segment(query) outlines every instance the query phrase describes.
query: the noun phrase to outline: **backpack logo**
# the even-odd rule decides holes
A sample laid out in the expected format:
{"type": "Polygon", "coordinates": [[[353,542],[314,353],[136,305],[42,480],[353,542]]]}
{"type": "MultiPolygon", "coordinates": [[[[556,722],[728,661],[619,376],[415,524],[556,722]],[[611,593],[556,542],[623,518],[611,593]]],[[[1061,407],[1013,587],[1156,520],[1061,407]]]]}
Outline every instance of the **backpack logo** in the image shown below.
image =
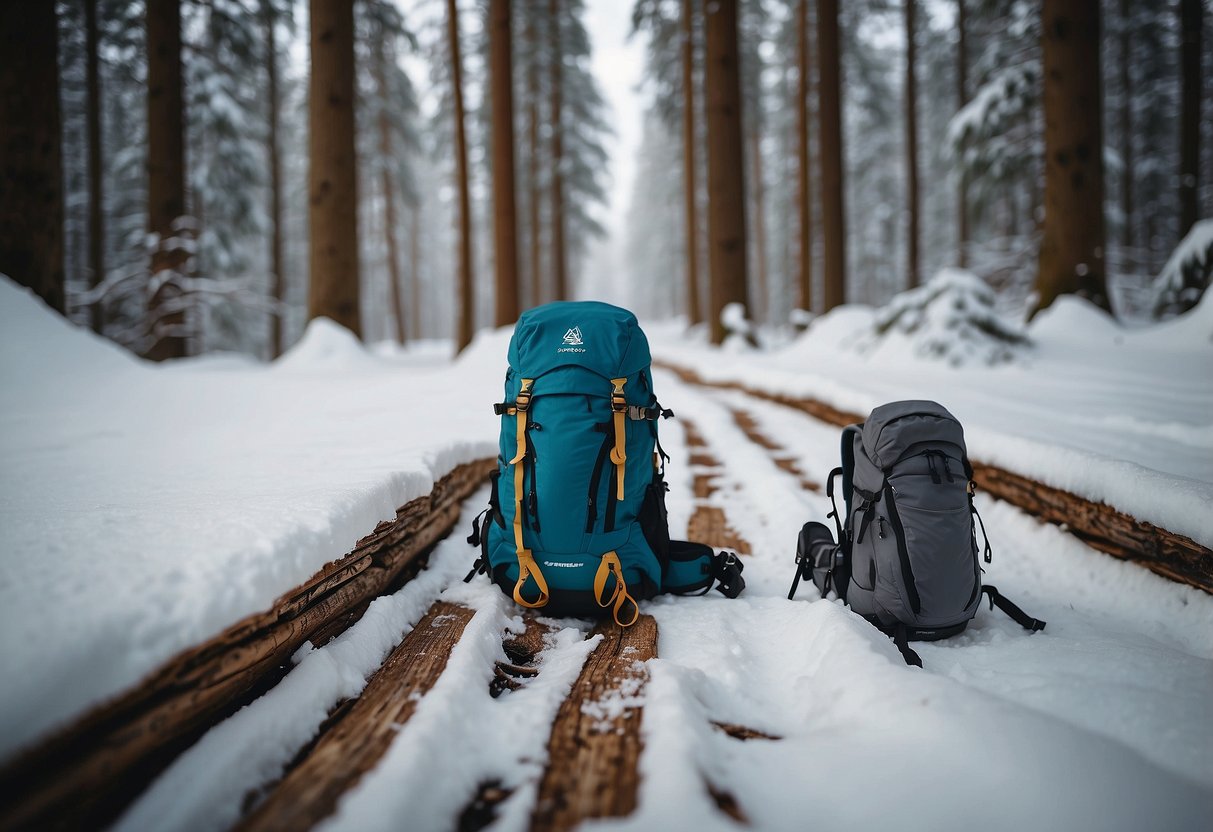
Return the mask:
{"type": "Polygon", "coordinates": [[[557,349],[557,353],[585,353],[583,337],[579,325],[568,329],[563,337],[563,346],[557,349]]]}

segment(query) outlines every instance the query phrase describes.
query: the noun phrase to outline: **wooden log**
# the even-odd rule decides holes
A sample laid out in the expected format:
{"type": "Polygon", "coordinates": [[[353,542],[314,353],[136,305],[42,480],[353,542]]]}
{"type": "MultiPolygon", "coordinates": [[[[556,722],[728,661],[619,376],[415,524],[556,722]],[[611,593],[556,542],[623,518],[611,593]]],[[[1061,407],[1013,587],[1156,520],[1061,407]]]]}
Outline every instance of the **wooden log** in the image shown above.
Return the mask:
{"type": "Polygon", "coordinates": [[[635,702],[647,679],[646,661],[657,656],[657,623],[650,615],[642,615],[632,627],[621,628],[613,622],[602,623],[593,631],[604,637],[588,658],[580,674],[558,712],[548,743],[548,764],[539,786],[537,801],[531,819],[531,832],[565,832],[589,818],[623,817],[635,810],[640,776],[636,765],[643,747],[640,731],[642,707],[635,702]]]}
{"type": "Polygon", "coordinates": [[[450,530],[458,518],[461,502],[482,484],[495,461],[486,459],[459,466],[438,482],[431,493],[399,508],[395,521],[380,523],[373,533],[359,541],[350,554],[325,566],[303,585],[278,599],[270,609],[247,617],[215,637],[172,658],[132,690],[95,709],[39,745],[9,761],[0,772],[0,793],[6,796],[0,812],[0,829],[98,827],[106,824],[182,751],[211,727],[275,684],[289,667],[290,656],[318,632],[331,639],[343,618],[351,625],[350,613],[393,586],[407,568],[450,530]]]}
{"type": "Polygon", "coordinates": [[[724,511],[720,507],[701,504],[696,506],[688,525],[688,537],[693,541],[705,544],[715,549],[729,549],[740,555],[750,555],[752,550],[749,545],[729,524],[724,511]]]}
{"type": "Polygon", "coordinates": [[[400,643],[368,683],[363,692],[343,718],[323,736],[304,760],[286,776],[261,804],[236,827],[244,832],[309,829],[334,812],[339,798],[379,761],[399,732],[401,726],[410,719],[422,697],[432,688],[445,668],[451,652],[475,613],[469,608],[440,601],[433,604],[427,613],[400,643]]]}
{"type": "MultiPolygon", "coordinates": [[[[994,465],[973,460],[974,479],[980,489],[1041,519],[1061,526],[1095,549],[1122,559],[1134,562],[1162,576],[1213,594],[1213,550],[1184,536],[1131,516],[1102,502],[1091,500],[994,465]]],[[[792,407],[829,424],[841,426],[863,422],[865,417],[837,409],[810,397],[794,397],[766,392],[735,382],[706,382],[692,370],[656,360],[654,365],[673,372],[685,383],[709,388],[741,391],[752,397],[792,407]]]]}

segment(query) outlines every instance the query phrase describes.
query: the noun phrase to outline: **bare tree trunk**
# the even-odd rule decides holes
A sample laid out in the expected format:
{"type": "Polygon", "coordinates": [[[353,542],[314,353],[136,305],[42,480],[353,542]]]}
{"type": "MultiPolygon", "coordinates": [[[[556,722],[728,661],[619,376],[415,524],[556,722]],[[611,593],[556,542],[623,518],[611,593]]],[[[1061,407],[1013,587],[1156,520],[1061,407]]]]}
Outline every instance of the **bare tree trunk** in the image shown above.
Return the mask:
{"type": "Polygon", "coordinates": [[[355,137],[355,77],[353,0],[310,0],[310,35],[311,75],[309,89],[309,163],[310,267],[309,318],[329,317],[361,338],[359,248],[357,210],[357,167],[355,137]]]}
{"type": "Polygon", "coordinates": [[[688,322],[691,326],[702,322],[702,309],[699,290],[697,197],[696,188],[696,124],[694,98],[694,70],[693,0],[683,0],[681,25],[682,33],[681,53],[683,96],[683,145],[684,201],[687,267],[686,277],[688,322]]]}
{"type": "Polygon", "coordinates": [[[705,0],[706,46],[706,64],[705,87],[707,93],[709,228],[710,331],[712,343],[721,344],[726,334],[721,317],[723,309],[731,303],[747,304],[747,273],[744,165],[744,147],[742,137],[737,22],[737,0],[705,0]]]}
{"type": "Polygon", "coordinates": [[[1185,236],[1199,217],[1198,196],[1200,180],[1200,139],[1202,84],[1201,58],[1203,19],[1203,0],[1181,0],[1180,9],[1182,40],[1181,53],[1182,81],[1180,169],[1180,237],[1185,236]]]}
{"type": "MultiPolygon", "coordinates": [[[[400,254],[396,237],[398,224],[396,188],[393,183],[391,163],[394,159],[390,123],[386,109],[382,109],[378,115],[379,149],[382,165],[380,176],[385,208],[384,232],[387,254],[390,298],[394,314],[397,343],[406,344],[405,320],[406,316],[401,289],[400,254]]],[[[388,67],[394,59],[387,44],[379,44],[375,73],[381,100],[385,102],[389,100],[388,77],[388,67]]]]}
{"type": "Polygon", "coordinates": [[[821,180],[824,299],[822,311],[827,312],[846,301],[846,242],[843,173],[840,44],[838,24],[838,0],[817,0],[817,48],[819,68],[818,91],[821,180]]]}
{"type": "MultiPolygon", "coordinates": [[[[105,279],[104,246],[105,242],[101,134],[101,103],[99,77],[97,10],[97,0],[84,0],[86,39],[86,108],[88,161],[89,204],[88,223],[90,286],[94,288],[105,279]]],[[[103,328],[103,304],[96,300],[91,306],[89,317],[92,330],[100,334],[103,328]]]]}
{"type": "Polygon", "coordinates": [[[916,288],[920,283],[920,222],[919,201],[916,89],[916,37],[915,14],[916,0],[904,0],[905,29],[907,41],[905,91],[905,129],[908,227],[907,232],[907,288],[916,288]]]}
{"type": "Polygon", "coordinates": [[[148,231],[159,239],[151,258],[152,292],[149,308],[150,340],[145,356],[155,361],[184,356],[187,352],[184,311],[165,311],[182,302],[181,288],[168,280],[182,273],[188,259],[186,247],[180,244],[181,237],[188,232],[177,222],[186,214],[184,120],[184,100],[181,55],[181,20],[178,0],[149,0],[146,9],[148,58],[147,81],[147,101],[148,231]]]}
{"type": "Polygon", "coordinates": [[[800,0],[796,12],[798,72],[796,104],[798,176],[797,205],[799,220],[799,280],[800,308],[809,312],[812,308],[812,207],[809,138],[809,113],[808,106],[810,61],[808,35],[808,5],[811,0],[800,0]]]}
{"type": "MultiPolygon", "coordinates": [[[[457,7],[456,0],[447,0],[447,18],[454,104],[456,170],[459,207],[458,307],[456,333],[456,352],[460,352],[471,343],[475,327],[474,323],[475,305],[471,250],[471,220],[461,54],[457,7]]],[[[416,216],[414,222],[414,233],[418,232],[416,216]]]]}
{"type": "Polygon", "coordinates": [[[1038,299],[1032,315],[1049,306],[1060,294],[1077,293],[1108,310],[1104,262],[1105,233],[1103,207],[1103,184],[1099,5],[1085,0],[1043,0],[1043,100],[1045,119],[1045,210],[1036,289],[1038,299]]]}
{"type": "Polygon", "coordinates": [[[421,224],[420,205],[413,205],[410,221],[410,268],[412,276],[410,290],[411,331],[415,339],[421,339],[423,335],[421,311],[422,305],[422,285],[420,235],[421,224]]]}
{"type": "Polygon", "coordinates": [[[496,326],[512,325],[519,316],[517,261],[517,219],[515,203],[511,15],[511,0],[489,0],[489,82],[492,112],[493,187],[495,241],[496,295],[496,326]]]}
{"type": "Polygon", "coordinates": [[[538,71],[539,57],[538,36],[533,15],[527,19],[526,34],[530,52],[527,69],[528,111],[528,170],[529,218],[531,304],[537,306],[543,302],[541,257],[541,190],[539,186],[540,131],[539,126],[539,97],[540,93],[538,71]]]}
{"type": "Polygon", "coordinates": [[[273,0],[262,0],[262,9],[265,22],[267,47],[266,60],[268,107],[268,131],[267,136],[270,194],[270,221],[271,225],[270,252],[270,295],[276,306],[270,320],[270,358],[276,358],[282,354],[283,346],[282,334],[285,293],[282,186],[279,133],[280,119],[280,105],[278,85],[278,61],[276,37],[276,14],[273,0]]]}
{"type": "Polygon", "coordinates": [[[54,2],[22,3],[10,1],[0,3],[0,271],[33,291],[60,314],[65,311],[64,262],[64,219],[58,76],[58,36],[54,2]]]}
{"type": "MultiPolygon", "coordinates": [[[[957,23],[958,38],[956,72],[957,84],[957,108],[959,112],[968,102],[968,56],[967,43],[966,0],[957,0],[957,23]]],[[[970,238],[968,195],[968,176],[963,164],[961,164],[958,179],[957,208],[957,263],[960,268],[966,268],[968,264],[967,247],[970,238]]]]}
{"type": "Polygon", "coordinates": [[[559,0],[549,0],[549,23],[551,30],[552,71],[551,76],[552,162],[552,184],[551,211],[553,292],[555,300],[565,300],[568,296],[565,205],[563,159],[563,46],[561,42],[562,17],[565,13],[559,0]]]}
{"type": "Polygon", "coordinates": [[[768,289],[768,263],[767,259],[765,205],[766,198],[761,141],[761,136],[757,130],[753,130],[751,134],[754,211],[754,228],[756,264],[756,290],[754,294],[752,315],[756,321],[767,319],[768,289]]]}

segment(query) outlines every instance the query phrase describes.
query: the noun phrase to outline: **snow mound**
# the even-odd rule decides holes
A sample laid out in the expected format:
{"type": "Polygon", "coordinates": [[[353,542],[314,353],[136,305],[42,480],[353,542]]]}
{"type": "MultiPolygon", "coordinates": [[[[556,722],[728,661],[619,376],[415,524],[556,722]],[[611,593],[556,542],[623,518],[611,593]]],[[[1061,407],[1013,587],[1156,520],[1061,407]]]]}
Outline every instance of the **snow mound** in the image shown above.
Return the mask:
{"type": "Polygon", "coordinates": [[[316,318],[309,323],[301,339],[276,362],[276,367],[294,369],[355,369],[363,367],[377,367],[381,364],[364,346],[352,332],[328,318],[316,318]]]}
{"type": "Polygon", "coordinates": [[[972,272],[956,269],[943,269],[924,286],[897,295],[885,306],[877,310],[870,329],[857,343],[858,350],[869,355],[891,351],[899,355],[909,351],[921,358],[945,361],[954,367],[972,364],[994,365],[1016,361],[1030,342],[1025,332],[1002,317],[995,310],[995,293],[972,272]]]}
{"type": "Polygon", "coordinates": [[[1112,316],[1085,298],[1070,293],[1056,297],[1055,301],[1035,316],[1029,326],[1029,331],[1034,341],[1096,343],[1112,343],[1124,337],[1125,331],[1112,316]]]}
{"type": "Polygon", "coordinates": [[[138,370],[141,362],[134,356],[112,342],[72,323],[49,307],[33,292],[0,273],[0,332],[4,333],[4,349],[0,351],[0,379],[7,390],[13,390],[15,383],[43,380],[47,383],[57,383],[65,377],[90,376],[112,376],[114,372],[138,370]]]}

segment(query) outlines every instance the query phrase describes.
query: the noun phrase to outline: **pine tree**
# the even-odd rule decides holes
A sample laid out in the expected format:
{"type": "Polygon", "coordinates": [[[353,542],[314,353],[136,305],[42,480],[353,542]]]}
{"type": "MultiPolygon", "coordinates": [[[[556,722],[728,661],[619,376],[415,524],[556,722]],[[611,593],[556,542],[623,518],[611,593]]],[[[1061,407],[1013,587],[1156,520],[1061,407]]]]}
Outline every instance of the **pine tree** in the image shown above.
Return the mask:
{"type": "Polygon", "coordinates": [[[916,69],[917,33],[915,20],[916,0],[903,0],[906,42],[905,107],[906,183],[907,201],[908,238],[907,249],[907,288],[916,288],[920,282],[920,233],[919,228],[920,216],[918,144],[917,139],[916,69]]]}
{"type": "MultiPolygon", "coordinates": [[[[957,32],[956,68],[957,110],[963,109],[968,102],[968,48],[967,37],[968,33],[966,0],[957,0],[956,28],[957,32]]],[[[967,247],[970,236],[969,226],[968,179],[963,164],[959,164],[956,174],[957,182],[957,265],[961,268],[966,268],[968,264],[967,247]]]]}
{"type": "Polygon", "coordinates": [[[270,316],[269,356],[276,359],[283,351],[283,324],[286,278],[285,274],[283,188],[282,180],[281,143],[279,138],[281,98],[279,87],[279,50],[276,30],[282,15],[276,7],[279,0],[260,0],[265,36],[265,54],[267,117],[266,142],[269,186],[270,282],[270,297],[275,305],[270,316]]]}
{"type": "Polygon", "coordinates": [[[329,317],[361,338],[357,178],[354,101],[355,77],[353,0],[310,0],[310,36],[311,76],[309,88],[309,145],[310,267],[309,318],[329,317]]]}
{"type": "Polygon", "coordinates": [[[472,237],[467,144],[465,125],[465,113],[457,0],[447,0],[446,4],[448,41],[453,105],[459,228],[458,239],[458,314],[456,330],[456,351],[463,351],[471,342],[474,331],[475,305],[471,250],[472,237]]]}
{"type": "Polygon", "coordinates": [[[549,17],[551,37],[551,97],[550,101],[551,123],[551,240],[553,283],[553,297],[557,300],[566,300],[568,295],[568,257],[566,249],[566,235],[564,161],[565,116],[563,106],[564,88],[563,15],[561,0],[549,0],[549,17]]]}
{"type": "Polygon", "coordinates": [[[1033,314],[1049,306],[1061,294],[1077,293],[1108,310],[1104,257],[1102,105],[1100,70],[1100,18],[1098,5],[1080,0],[1045,0],[1043,8],[1043,95],[1045,122],[1045,211],[1036,290],[1039,296],[1033,314]]]}
{"type": "Polygon", "coordinates": [[[1201,49],[1203,29],[1203,0],[1180,0],[1181,34],[1181,63],[1182,67],[1179,192],[1180,211],[1179,235],[1182,239],[1199,217],[1200,150],[1202,86],[1201,49]]]}
{"type": "Polygon", "coordinates": [[[744,160],[744,148],[742,136],[737,15],[737,0],[710,0],[705,4],[706,66],[705,87],[707,94],[709,226],[710,328],[712,343],[720,344],[726,335],[722,317],[723,309],[731,303],[747,306],[747,281],[744,160]]]}
{"type": "Polygon", "coordinates": [[[700,283],[698,260],[699,241],[697,231],[698,221],[696,179],[696,144],[697,140],[694,87],[695,46],[693,13],[695,0],[682,0],[680,53],[681,61],[682,99],[683,185],[684,222],[686,241],[686,303],[689,325],[696,325],[702,321],[702,308],[699,289],[700,283]]]}
{"type": "MultiPolygon", "coordinates": [[[[88,226],[90,287],[95,290],[105,278],[105,237],[101,132],[101,106],[99,55],[99,34],[97,18],[97,0],[84,0],[86,40],[86,103],[89,198],[89,217],[88,226]]],[[[90,326],[99,335],[103,328],[102,304],[95,302],[90,305],[90,326]]]]}
{"type": "Polygon", "coordinates": [[[812,206],[809,137],[809,73],[810,57],[808,25],[808,7],[810,0],[799,0],[796,12],[797,81],[795,103],[797,143],[797,194],[796,201],[799,234],[798,265],[799,308],[808,311],[812,311],[812,206]]]}

